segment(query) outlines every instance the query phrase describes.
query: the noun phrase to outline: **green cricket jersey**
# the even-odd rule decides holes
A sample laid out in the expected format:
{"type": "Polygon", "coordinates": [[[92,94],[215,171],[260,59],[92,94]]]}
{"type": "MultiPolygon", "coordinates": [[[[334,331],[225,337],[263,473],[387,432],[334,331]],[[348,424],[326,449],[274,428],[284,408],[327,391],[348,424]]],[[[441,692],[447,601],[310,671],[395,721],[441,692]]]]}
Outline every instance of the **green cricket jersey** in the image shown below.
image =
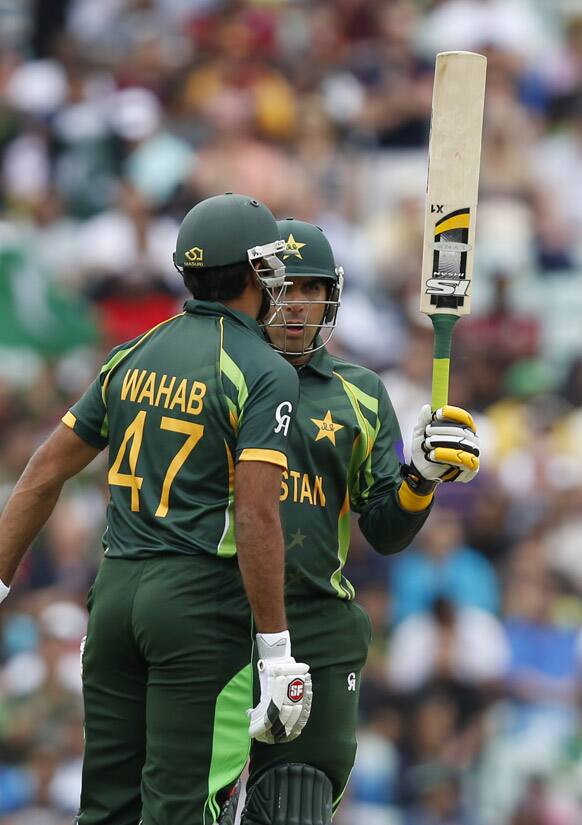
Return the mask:
{"type": "Polygon", "coordinates": [[[185,311],[113,350],[94,383],[62,420],[87,442],[99,449],[109,445],[109,502],[103,543],[107,557],[145,558],[162,553],[189,554],[206,553],[229,557],[236,553],[234,530],[234,465],[239,461],[258,459],[287,468],[287,434],[298,391],[297,372],[263,341],[259,326],[250,317],[217,303],[188,300],[185,311]]]}
{"type": "Polygon", "coordinates": [[[402,442],[399,425],[383,383],[374,372],[331,356],[325,348],[316,351],[308,363],[299,368],[300,396],[289,444],[288,468],[283,474],[281,495],[282,519],[287,551],[287,595],[304,595],[315,592],[332,594],[342,599],[353,599],[355,589],[342,573],[349,547],[351,509],[359,514],[359,524],[366,538],[377,551],[387,554],[404,549],[426,520],[430,507],[419,512],[409,512],[401,507],[396,493],[401,483],[402,442]]]}

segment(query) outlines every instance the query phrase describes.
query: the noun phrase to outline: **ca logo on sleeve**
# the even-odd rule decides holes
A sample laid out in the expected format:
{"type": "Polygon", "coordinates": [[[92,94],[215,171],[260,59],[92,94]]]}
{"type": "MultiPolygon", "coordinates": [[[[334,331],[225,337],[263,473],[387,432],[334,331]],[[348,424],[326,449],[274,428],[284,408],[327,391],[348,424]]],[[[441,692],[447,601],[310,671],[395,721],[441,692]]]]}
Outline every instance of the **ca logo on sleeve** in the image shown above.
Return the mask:
{"type": "Polygon", "coordinates": [[[291,419],[290,413],[292,412],[292,404],[288,401],[284,401],[279,404],[275,412],[275,416],[277,423],[276,427],[274,429],[274,433],[276,434],[282,431],[285,437],[288,435],[288,430],[291,419]]]}

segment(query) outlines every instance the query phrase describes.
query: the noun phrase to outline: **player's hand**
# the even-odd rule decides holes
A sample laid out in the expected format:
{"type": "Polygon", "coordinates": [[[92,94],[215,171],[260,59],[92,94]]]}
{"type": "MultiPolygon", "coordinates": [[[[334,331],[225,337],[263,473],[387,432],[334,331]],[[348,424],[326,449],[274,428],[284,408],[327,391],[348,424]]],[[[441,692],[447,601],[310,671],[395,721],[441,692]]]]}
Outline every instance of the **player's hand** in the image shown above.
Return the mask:
{"type": "Polygon", "coordinates": [[[412,449],[412,472],[417,471],[423,479],[436,483],[451,481],[466,483],[473,479],[479,470],[479,440],[473,420],[470,414],[462,408],[447,405],[433,412],[428,404],[421,408],[413,434],[412,449]]]}
{"type": "Polygon", "coordinates": [[[291,655],[291,645],[288,631],[275,634],[257,634],[256,638],[259,657],[258,666],[260,689],[260,701],[256,707],[247,711],[250,718],[249,733],[251,737],[261,742],[271,744],[291,741],[300,735],[309,717],[312,700],[312,687],[309,666],[303,663],[297,663],[291,655]]]}
{"type": "Polygon", "coordinates": [[[1,604],[8,595],[10,591],[10,587],[8,586],[0,579],[0,602],[1,604]]]}

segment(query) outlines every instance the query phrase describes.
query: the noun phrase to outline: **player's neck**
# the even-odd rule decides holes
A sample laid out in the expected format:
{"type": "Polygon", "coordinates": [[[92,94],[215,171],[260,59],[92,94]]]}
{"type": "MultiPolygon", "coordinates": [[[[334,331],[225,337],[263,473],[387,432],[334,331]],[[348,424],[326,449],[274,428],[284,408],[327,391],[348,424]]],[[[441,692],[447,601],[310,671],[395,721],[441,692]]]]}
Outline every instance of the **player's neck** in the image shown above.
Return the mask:
{"type": "Polygon", "coordinates": [[[261,304],[260,294],[258,290],[250,289],[247,287],[239,297],[227,300],[223,300],[224,305],[233,310],[244,313],[256,320],[260,310],[261,304]]]}
{"type": "Polygon", "coordinates": [[[302,355],[294,356],[290,356],[284,355],[285,359],[293,366],[298,367],[305,365],[311,358],[313,353],[309,352],[302,355]]]}

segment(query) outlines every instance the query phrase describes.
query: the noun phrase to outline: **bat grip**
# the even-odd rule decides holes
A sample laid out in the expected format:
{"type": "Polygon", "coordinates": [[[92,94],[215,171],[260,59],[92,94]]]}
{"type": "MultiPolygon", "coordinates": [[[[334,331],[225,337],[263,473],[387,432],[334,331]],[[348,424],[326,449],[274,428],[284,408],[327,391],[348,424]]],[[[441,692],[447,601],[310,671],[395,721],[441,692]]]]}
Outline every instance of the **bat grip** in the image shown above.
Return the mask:
{"type": "Polygon", "coordinates": [[[453,328],[459,316],[446,313],[430,315],[434,330],[434,345],[431,406],[434,411],[448,403],[450,357],[453,328]]]}

